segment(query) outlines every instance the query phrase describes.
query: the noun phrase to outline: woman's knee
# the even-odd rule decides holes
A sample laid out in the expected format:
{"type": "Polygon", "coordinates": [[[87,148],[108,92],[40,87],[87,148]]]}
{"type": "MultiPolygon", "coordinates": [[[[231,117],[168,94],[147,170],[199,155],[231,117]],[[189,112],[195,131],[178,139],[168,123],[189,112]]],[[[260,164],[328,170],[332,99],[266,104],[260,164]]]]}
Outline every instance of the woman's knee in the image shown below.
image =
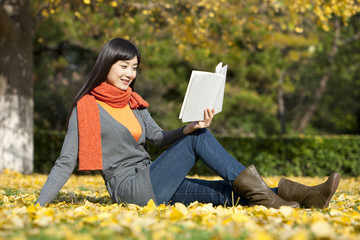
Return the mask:
{"type": "Polygon", "coordinates": [[[202,129],[198,129],[191,134],[193,134],[199,136],[199,135],[208,134],[212,134],[205,128],[200,128],[202,129]]]}

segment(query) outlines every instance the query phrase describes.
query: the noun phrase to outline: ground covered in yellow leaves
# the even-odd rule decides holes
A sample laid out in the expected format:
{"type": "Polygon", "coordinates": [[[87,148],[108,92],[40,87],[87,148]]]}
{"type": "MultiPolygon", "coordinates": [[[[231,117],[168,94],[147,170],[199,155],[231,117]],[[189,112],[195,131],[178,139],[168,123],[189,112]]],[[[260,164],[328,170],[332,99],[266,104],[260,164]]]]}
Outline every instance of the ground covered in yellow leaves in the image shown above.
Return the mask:
{"type": "MultiPolygon", "coordinates": [[[[221,206],[215,207],[210,204],[204,204],[194,203],[187,207],[181,204],[156,206],[150,201],[146,207],[113,204],[106,190],[101,176],[72,176],[53,203],[44,208],[34,205],[47,176],[37,174],[25,175],[5,170],[0,175],[0,239],[158,239],[303,239],[360,239],[360,177],[354,178],[342,178],[339,188],[328,209],[295,209],[284,207],[277,209],[268,209],[261,206],[249,207],[237,206],[227,207],[221,206]]],[[[314,185],[322,182],[325,178],[304,178],[292,177],[291,179],[309,185],[314,185]]],[[[270,177],[265,179],[269,186],[276,186],[280,177],[270,177]]]]}

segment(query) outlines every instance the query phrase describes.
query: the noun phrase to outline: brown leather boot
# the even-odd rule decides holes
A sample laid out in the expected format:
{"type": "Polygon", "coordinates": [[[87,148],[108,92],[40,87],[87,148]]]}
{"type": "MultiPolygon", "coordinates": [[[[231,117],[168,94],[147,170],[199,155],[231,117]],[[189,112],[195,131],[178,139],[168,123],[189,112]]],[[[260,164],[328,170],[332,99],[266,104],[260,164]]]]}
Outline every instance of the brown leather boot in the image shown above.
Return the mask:
{"type": "Polygon", "coordinates": [[[280,208],[281,206],[300,207],[299,203],[292,201],[286,201],[281,198],[270,189],[258,173],[253,164],[239,174],[233,183],[233,187],[236,192],[242,195],[248,199],[250,206],[257,205],[263,205],[269,208],[280,208]]]}
{"type": "Polygon", "coordinates": [[[331,199],[338,187],[340,180],[340,174],[334,171],[329,177],[326,182],[315,186],[308,186],[295,182],[289,180],[284,178],[281,178],[278,185],[278,194],[284,199],[290,201],[296,201],[300,203],[301,207],[310,208],[314,207],[315,208],[327,208],[331,199]]]}

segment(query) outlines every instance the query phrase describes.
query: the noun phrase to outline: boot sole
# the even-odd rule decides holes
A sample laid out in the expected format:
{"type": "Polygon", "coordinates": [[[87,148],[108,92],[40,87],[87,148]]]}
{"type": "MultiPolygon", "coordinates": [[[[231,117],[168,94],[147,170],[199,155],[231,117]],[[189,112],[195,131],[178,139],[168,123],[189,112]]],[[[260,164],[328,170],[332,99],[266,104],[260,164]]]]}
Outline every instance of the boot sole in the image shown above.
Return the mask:
{"type": "Polygon", "coordinates": [[[333,183],[331,187],[330,194],[325,203],[323,208],[327,208],[329,206],[330,200],[331,200],[339,185],[340,181],[340,174],[336,172],[332,172],[334,173],[330,174],[329,179],[333,178],[333,183]]]}

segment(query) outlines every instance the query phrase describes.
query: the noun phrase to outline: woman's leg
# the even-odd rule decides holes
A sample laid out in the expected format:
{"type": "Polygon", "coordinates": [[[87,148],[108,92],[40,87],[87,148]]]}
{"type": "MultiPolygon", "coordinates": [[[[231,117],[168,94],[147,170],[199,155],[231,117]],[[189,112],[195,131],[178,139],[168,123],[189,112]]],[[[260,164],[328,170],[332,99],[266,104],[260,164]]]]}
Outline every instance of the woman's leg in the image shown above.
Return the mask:
{"type": "Polygon", "coordinates": [[[251,165],[239,174],[236,178],[233,183],[233,189],[241,195],[246,197],[249,201],[249,205],[263,205],[269,208],[280,208],[281,206],[300,207],[299,203],[294,201],[286,201],[270,190],[265,182],[259,174],[256,169],[254,165],[251,165]]]}
{"type": "Polygon", "coordinates": [[[168,203],[182,183],[189,172],[194,165],[197,159],[201,158],[207,166],[224,179],[227,184],[231,187],[234,180],[246,167],[241,164],[228,153],[213,136],[210,132],[205,129],[201,129],[180,139],[155,160],[150,167],[151,180],[156,198],[158,204],[164,203],[168,203]]]}
{"type": "Polygon", "coordinates": [[[199,179],[185,178],[175,193],[172,197],[170,201],[171,204],[178,202],[188,205],[191,203],[196,201],[202,203],[211,203],[216,206],[221,205],[225,206],[244,205],[248,205],[248,201],[243,197],[236,193],[228,183],[222,180],[214,181],[203,180],[199,179]]]}

